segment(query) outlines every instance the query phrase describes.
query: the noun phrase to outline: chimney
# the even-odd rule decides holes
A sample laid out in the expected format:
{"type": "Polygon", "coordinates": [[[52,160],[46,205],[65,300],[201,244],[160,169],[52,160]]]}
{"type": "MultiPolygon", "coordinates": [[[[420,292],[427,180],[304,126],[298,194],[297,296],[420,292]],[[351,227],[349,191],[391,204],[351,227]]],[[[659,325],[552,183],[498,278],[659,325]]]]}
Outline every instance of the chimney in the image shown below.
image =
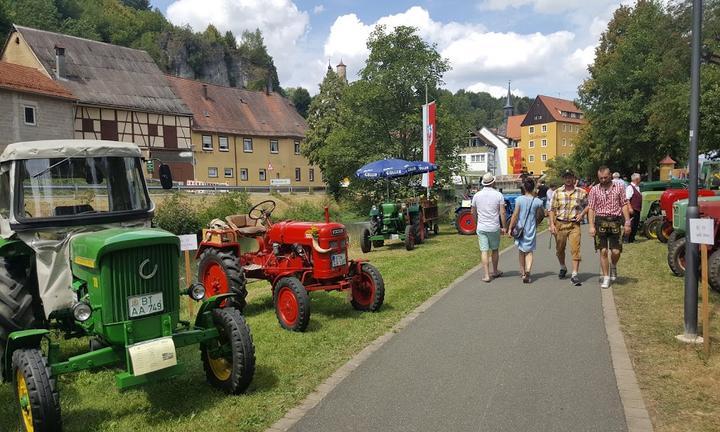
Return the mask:
{"type": "Polygon", "coordinates": [[[57,45],[53,48],[55,49],[56,59],[56,67],[55,76],[58,80],[66,78],[65,53],[65,48],[57,45]]]}
{"type": "Polygon", "coordinates": [[[208,93],[208,88],[207,84],[202,84],[203,92],[203,98],[207,100],[208,98],[209,100],[208,93]]]}

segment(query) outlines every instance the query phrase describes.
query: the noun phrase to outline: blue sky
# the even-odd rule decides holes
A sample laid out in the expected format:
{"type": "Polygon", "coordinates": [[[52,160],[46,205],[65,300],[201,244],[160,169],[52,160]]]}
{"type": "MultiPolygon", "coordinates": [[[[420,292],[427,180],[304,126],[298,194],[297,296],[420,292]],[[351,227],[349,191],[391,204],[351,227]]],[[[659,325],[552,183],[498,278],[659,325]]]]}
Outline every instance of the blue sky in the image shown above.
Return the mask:
{"type": "Polygon", "coordinates": [[[287,0],[152,0],[153,6],[158,8],[175,24],[188,24],[200,31],[213,22],[221,31],[230,30],[239,35],[244,30],[261,29],[270,53],[274,58],[283,87],[303,86],[315,94],[329,61],[335,66],[341,59],[348,65],[349,79],[353,79],[367,57],[365,41],[372,28],[379,23],[392,27],[398,25],[414,25],[426,41],[437,44],[438,51],[450,61],[452,70],[445,75],[445,87],[453,91],[463,88],[500,95],[510,79],[514,93],[531,97],[542,94],[571,99],[576,97],[577,87],[587,75],[586,68],[592,61],[599,37],[621,0],[424,0],[410,1],[287,0]]]}

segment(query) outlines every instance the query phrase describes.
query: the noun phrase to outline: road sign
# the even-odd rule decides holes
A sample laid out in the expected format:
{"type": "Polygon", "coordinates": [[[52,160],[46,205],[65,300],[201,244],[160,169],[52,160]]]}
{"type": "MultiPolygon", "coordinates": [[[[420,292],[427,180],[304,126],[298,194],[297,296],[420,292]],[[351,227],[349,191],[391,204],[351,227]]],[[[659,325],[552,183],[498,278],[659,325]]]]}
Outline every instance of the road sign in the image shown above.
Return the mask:
{"type": "Polygon", "coordinates": [[[270,184],[273,186],[287,186],[291,185],[291,180],[286,178],[278,178],[274,179],[270,179],[270,184]]]}
{"type": "Polygon", "coordinates": [[[691,243],[700,244],[714,245],[714,220],[709,218],[691,218],[689,221],[690,234],[689,238],[691,243]]]}

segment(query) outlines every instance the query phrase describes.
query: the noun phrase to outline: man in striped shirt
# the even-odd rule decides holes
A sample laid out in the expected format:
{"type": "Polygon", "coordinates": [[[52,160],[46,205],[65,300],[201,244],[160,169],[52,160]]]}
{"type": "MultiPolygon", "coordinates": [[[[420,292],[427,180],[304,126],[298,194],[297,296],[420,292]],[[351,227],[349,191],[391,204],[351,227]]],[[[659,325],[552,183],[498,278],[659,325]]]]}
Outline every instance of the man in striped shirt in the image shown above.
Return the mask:
{"type": "Polygon", "coordinates": [[[591,188],[588,199],[589,232],[595,239],[595,249],[600,251],[600,259],[602,275],[601,288],[609,288],[611,282],[617,278],[617,266],[622,249],[622,237],[630,233],[631,223],[625,189],[622,185],[613,183],[609,168],[602,166],[598,169],[598,177],[599,183],[591,188]],[[608,250],[611,251],[610,263],[608,259],[608,250]]]}

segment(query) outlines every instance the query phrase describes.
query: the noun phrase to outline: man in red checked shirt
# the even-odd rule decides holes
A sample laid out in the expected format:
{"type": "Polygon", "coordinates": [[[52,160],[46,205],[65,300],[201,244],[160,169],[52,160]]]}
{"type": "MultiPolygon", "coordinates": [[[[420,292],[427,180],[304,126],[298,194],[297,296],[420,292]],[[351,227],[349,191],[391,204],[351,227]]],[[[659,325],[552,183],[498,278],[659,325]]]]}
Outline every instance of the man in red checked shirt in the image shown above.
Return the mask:
{"type": "Polygon", "coordinates": [[[622,249],[622,238],[630,233],[631,225],[631,219],[629,215],[628,204],[624,186],[613,183],[610,169],[602,165],[598,170],[598,177],[599,183],[591,188],[588,199],[589,232],[594,238],[596,251],[600,250],[600,259],[602,275],[601,288],[609,288],[611,281],[615,281],[617,277],[617,266],[622,249]],[[608,260],[608,248],[611,252],[610,264],[608,260]]]}

